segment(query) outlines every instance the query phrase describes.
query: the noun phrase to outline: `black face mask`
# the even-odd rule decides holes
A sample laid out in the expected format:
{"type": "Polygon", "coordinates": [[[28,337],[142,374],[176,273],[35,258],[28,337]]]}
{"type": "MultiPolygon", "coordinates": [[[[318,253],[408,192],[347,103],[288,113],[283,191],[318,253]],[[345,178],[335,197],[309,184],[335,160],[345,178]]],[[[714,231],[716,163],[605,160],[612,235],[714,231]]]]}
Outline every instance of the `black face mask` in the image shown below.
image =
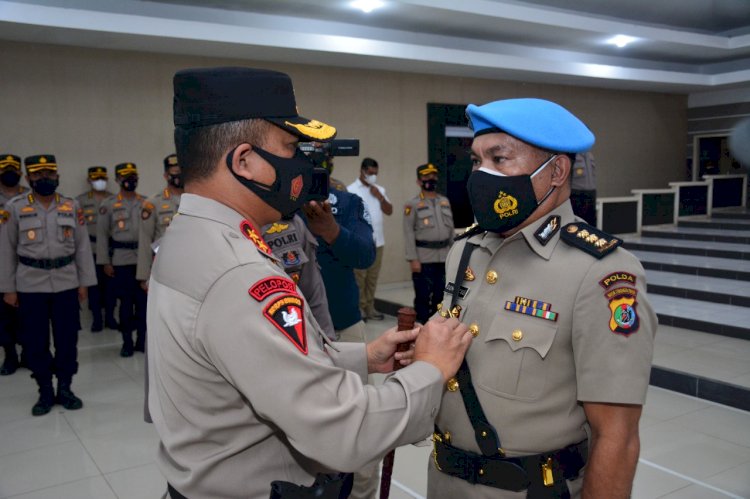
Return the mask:
{"type": "Polygon", "coordinates": [[[174,187],[177,188],[182,188],[183,186],[183,179],[182,174],[175,174],[177,175],[168,174],[168,183],[174,187]]]}
{"type": "Polygon", "coordinates": [[[226,161],[230,171],[236,179],[270,206],[279,212],[284,217],[290,217],[302,207],[307,201],[308,193],[311,185],[314,165],[304,153],[297,149],[293,158],[284,158],[270,153],[256,146],[252,146],[254,151],[274,168],[276,175],[276,179],[272,185],[268,185],[252,180],[246,179],[236,174],[232,169],[232,161],[234,150],[229,153],[226,161]]]}
{"type": "Polygon", "coordinates": [[[421,180],[421,185],[424,190],[428,192],[433,192],[436,190],[437,186],[437,180],[421,180]]]}
{"type": "Polygon", "coordinates": [[[41,196],[48,196],[54,194],[59,184],[59,179],[55,178],[48,178],[44,177],[36,180],[30,181],[30,185],[34,192],[41,196]]]}
{"type": "Polygon", "coordinates": [[[19,182],[21,177],[20,173],[14,170],[9,170],[3,172],[0,176],[0,183],[8,187],[15,187],[19,182]]]}
{"type": "Polygon", "coordinates": [[[124,190],[128,192],[132,192],[136,190],[138,183],[138,177],[132,176],[122,178],[121,185],[124,190]]]}
{"type": "Polygon", "coordinates": [[[496,173],[491,173],[483,169],[476,170],[470,175],[467,186],[471,205],[480,228],[487,231],[502,233],[509,231],[523,223],[549,196],[554,191],[555,187],[551,188],[540,201],[536,200],[531,179],[551,162],[558,155],[554,155],[543,163],[530,175],[507,176],[496,173]]]}

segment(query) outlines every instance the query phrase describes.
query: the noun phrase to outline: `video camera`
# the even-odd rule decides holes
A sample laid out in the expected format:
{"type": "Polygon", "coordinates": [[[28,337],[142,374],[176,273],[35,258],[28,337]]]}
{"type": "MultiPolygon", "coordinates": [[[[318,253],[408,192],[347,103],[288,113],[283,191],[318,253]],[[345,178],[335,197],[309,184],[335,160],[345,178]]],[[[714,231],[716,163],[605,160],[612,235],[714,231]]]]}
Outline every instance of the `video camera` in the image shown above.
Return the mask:
{"type": "Polygon", "coordinates": [[[309,157],[309,158],[315,165],[313,172],[312,184],[308,196],[308,201],[324,201],[328,199],[329,193],[329,169],[322,166],[330,157],[341,156],[359,156],[359,139],[337,139],[326,143],[308,142],[299,144],[298,148],[309,157]]]}

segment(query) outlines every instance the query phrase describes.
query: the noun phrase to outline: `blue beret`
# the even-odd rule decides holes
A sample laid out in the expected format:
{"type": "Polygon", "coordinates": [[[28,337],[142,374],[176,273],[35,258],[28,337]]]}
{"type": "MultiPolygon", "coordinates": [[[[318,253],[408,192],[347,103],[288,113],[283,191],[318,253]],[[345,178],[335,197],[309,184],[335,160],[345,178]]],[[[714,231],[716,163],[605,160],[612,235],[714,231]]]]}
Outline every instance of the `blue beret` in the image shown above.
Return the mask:
{"type": "Polygon", "coordinates": [[[469,104],[466,112],[476,136],[493,131],[503,132],[539,148],[557,152],[573,153],[586,152],[594,145],[595,137],[584,123],[562,106],[550,101],[532,98],[522,98],[496,101],[480,106],[469,104]]]}

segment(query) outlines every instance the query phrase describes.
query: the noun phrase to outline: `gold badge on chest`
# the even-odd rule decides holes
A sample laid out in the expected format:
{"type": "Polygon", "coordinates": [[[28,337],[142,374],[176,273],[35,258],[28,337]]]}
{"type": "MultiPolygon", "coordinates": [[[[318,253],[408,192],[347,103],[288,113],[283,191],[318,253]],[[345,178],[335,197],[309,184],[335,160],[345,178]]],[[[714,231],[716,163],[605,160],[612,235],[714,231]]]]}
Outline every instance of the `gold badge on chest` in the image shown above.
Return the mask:
{"type": "Polygon", "coordinates": [[[36,236],[36,232],[34,230],[30,230],[28,231],[27,232],[27,238],[30,240],[35,240],[37,235],[36,236]]]}
{"type": "Polygon", "coordinates": [[[122,230],[123,229],[125,228],[125,222],[123,220],[119,220],[117,223],[117,227],[122,230]]]}
{"type": "Polygon", "coordinates": [[[489,270],[486,275],[486,279],[487,283],[494,285],[497,282],[498,278],[498,273],[494,270],[489,270]]]}
{"type": "Polygon", "coordinates": [[[474,281],[476,277],[473,271],[473,270],[469,267],[468,266],[464,274],[464,279],[467,281],[474,281]]]}

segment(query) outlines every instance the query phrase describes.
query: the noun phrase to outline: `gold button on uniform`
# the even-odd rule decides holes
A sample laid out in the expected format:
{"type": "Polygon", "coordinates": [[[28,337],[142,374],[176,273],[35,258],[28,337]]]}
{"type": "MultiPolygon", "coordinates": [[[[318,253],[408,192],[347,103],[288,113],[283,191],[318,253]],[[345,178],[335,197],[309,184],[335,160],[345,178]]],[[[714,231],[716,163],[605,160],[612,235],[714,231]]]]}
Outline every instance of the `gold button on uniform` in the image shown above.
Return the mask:
{"type": "Polygon", "coordinates": [[[497,272],[495,270],[491,270],[487,272],[486,277],[486,281],[490,284],[494,284],[497,282],[498,276],[497,272]]]}
{"type": "Polygon", "coordinates": [[[520,341],[523,337],[523,332],[520,330],[514,330],[512,333],[512,339],[515,341],[520,341]]]}
{"type": "Polygon", "coordinates": [[[473,337],[477,337],[479,334],[480,330],[479,326],[475,323],[472,323],[469,327],[469,331],[472,335],[473,337]]]}
{"type": "Polygon", "coordinates": [[[459,384],[456,378],[450,378],[447,383],[447,387],[448,391],[453,392],[457,391],[459,388],[459,384]]]}

